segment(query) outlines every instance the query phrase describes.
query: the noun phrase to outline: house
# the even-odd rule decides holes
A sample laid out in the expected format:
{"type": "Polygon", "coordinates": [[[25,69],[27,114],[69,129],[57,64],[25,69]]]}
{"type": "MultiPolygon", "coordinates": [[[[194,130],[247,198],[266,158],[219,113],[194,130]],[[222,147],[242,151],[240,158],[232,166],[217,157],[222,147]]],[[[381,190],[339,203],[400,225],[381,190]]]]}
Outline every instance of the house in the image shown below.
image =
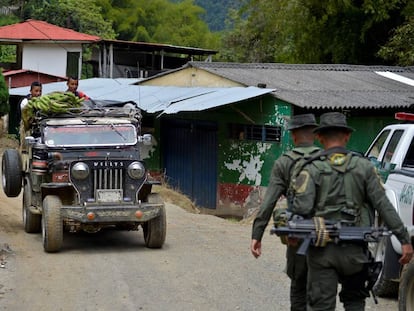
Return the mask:
{"type": "MultiPolygon", "coordinates": [[[[16,55],[13,61],[0,64],[4,72],[20,70],[20,71],[41,72],[40,79],[45,75],[52,77],[65,77],[73,76],[80,77],[84,75],[92,77],[127,78],[149,77],[160,72],[180,67],[191,60],[201,60],[210,61],[217,51],[190,47],[173,46],[173,45],[115,40],[109,40],[61,27],[38,20],[30,19],[19,23],[0,27],[0,45],[6,48],[11,55],[16,55]],[[92,56],[90,60],[83,60],[83,50],[84,46],[91,48],[92,56]]],[[[21,85],[25,78],[21,73],[17,76],[9,75],[7,82],[11,85],[21,85]]],[[[40,82],[49,82],[49,78],[40,82]]]]}
{"type": "Polygon", "coordinates": [[[135,42],[119,40],[112,40],[102,39],[99,43],[93,46],[91,60],[87,62],[92,65],[94,77],[109,78],[146,78],[165,71],[182,67],[189,61],[204,61],[211,62],[213,57],[219,51],[190,47],[177,46],[165,44],[141,42],[135,42]]]}
{"type": "Polygon", "coordinates": [[[349,148],[358,151],[365,151],[373,138],[384,125],[395,122],[394,113],[401,110],[411,111],[414,103],[414,72],[412,68],[377,66],[328,65],[250,64],[190,62],[183,67],[137,82],[143,86],[170,86],[194,88],[205,87],[215,88],[220,87],[231,88],[258,86],[275,90],[271,93],[251,100],[239,102],[211,110],[195,111],[196,105],[192,112],[164,116],[160,119],[161,129],[161,164],[172,184],[176,185],[196,201],[205,194],[201,189],[199,195],[194,185],[206,190],[208,183],[215,183],[217,191],[216,210],[226,210],[230,207],[232,212],[238,209],[245,212],[260,205],[266,187],[273,162],[281,153],[292,147],[288,134],[285,128],[286,120],[292,115],[301,113],[312,112],[317,116],[328,111],[341,111],[346,114],[350,125],[356,129],[349,144],[349,148]],[[206,176],[197,173],[205,168],[207,159],[215,159],[217,171],[215,177],[206,176]],[[207,122],[212,135],[198,136],[197,125],[207,122]],[[270,140],[259,138],[261,130],[266,133],[269,128],[280,139],[270,140]],[[213,141],[208,152],[198,150],[199,146],[213,141]]]}
{"type": "Polygon", "coordinates": [[[0,27],[0,44],[7,45],[12,51],[15,56],[14,62],[1,64],[3,71],[8,70],[28,70],[42,73],[54,76],[64,77],[73,76],[80,77],[82,70],[82,44],[89,44],[100,41],[100,37],[81,33],[69,29],[56,26],[42,21],[30,19],[19,23],[0,27]]]}
{"type": "Polygon", "coordinates": [[[278,64],[274,63],[258,64],[225,63],[213,62],[209,63],[201,62],[190,62],[184,67],[137,82],[141,85],[163,85],[193,87],[207,86],[212,87],[257,86],[275,89],[274,96],[276,101],[281,101],[290,106],[293,114],[311,112],[317,115],[330,110],[342,111],[347,114],[348,120],[357,131],[350,143],[351,148],[357,150],[365,150],[373,137],[386,123],[393,122],[394,112],[402,109],[411,110],[414,103],[414,67],[376,66],[370,66],[331,64],[278,64]]]}

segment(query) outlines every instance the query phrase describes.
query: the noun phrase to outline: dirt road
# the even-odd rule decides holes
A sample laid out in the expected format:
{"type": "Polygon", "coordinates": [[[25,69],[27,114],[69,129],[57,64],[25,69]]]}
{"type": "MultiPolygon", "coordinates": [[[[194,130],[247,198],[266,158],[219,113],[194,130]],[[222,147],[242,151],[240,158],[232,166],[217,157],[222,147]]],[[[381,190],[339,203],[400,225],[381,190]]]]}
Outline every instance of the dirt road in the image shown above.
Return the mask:
{"type": "MultiPolygon", "coordinates": [[[[5,255],[4,268],[0,268],[0,310],[16,311],[23,310],[62,311],[83,310],[87,311],[170,310],[289,310],[288,295],[289,280],[284,273],[284,248],[276,237],[265,235],[264,240],[264,253],[258,261],[250,255],[249,247],[251,227],[221,219],[213,216],[189,213],[174,205],[167,204],[168,227],[166,244],[162,250],[151,250],[144,247],[142,232],[105,231],[95,234],[65,234],[62,252],[55,254],[48,254],[43,252],[40,234],[28,234],[23,231],[21,219],[21,198],[9,199],[0,191],[0,251],[7,242],[12,252],[2,251],[5,255]]],[[[380,299],[378,307],[374,305],[372,299],[367,299],[367,310],[397,310],[397,301],[380,299]]]]}

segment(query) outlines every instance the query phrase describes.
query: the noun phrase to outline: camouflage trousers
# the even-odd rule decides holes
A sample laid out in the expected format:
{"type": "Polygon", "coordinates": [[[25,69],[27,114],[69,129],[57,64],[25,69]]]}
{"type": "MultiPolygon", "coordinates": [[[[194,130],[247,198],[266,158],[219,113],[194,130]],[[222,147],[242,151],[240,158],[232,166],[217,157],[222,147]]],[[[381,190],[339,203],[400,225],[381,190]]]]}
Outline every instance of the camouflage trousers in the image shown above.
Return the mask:
{"type": "Polygon", "coordinates": [[[286,270],[287,274],[291,280],[290,295],[291,311],[306,311],[306,294],[307,272],[307,265],[306,256],[298,255],[296,254],[298,247],[288,245],[286,254],[287,264],[286,270]]]}
{"type": "Polygon", "coordinates": [[[366,273],[364,264],[368,261],[365,246],[356,244],[340,244],[328,243],[326,247],[310,247],[307,255],[308,265],[308,277],[307,294],[309,310],[316,311],[334,311],[336,306],[336,299],[338,284],[341,284],[340,299],[346,311],[363,311],[365,308],[365,299],[369,296],[369,292],[365,288],[366,273]]]}

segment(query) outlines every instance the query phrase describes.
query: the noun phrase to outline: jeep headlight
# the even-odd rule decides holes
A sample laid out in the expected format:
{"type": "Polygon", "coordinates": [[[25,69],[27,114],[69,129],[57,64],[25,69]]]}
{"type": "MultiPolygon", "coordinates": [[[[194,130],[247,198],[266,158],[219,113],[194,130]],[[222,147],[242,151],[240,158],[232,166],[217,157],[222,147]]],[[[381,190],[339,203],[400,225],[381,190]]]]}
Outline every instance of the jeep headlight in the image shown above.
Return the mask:
{"type": "Polygon", "coordinates": [[[71,172],[72,176],[76,179],[81,179],[79,180],[85,179],[88,177],[89,173],[89,169],[88,165],[82,162],[79,162],[74,165],[73,166],[71,172]]]}
{"type": "Polygon", "coordinates": [[[128,166],[128,170],[127,171],[129,176],[133,179],[140,179],[144,176],[145,172],[145,168],[141,162],[139,162],[135,161],[137,162],[133,162],[128,166]]]}

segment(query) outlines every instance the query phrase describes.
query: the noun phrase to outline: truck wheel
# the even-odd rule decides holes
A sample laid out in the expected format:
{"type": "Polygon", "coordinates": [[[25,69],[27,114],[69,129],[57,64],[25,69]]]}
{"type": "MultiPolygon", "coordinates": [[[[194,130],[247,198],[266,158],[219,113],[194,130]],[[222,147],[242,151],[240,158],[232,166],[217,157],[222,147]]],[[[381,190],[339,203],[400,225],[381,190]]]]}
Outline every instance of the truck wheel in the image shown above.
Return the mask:
{"type": "Polygon", "coordinates": [[[47,252],[58,252],[61,248],[63,241],[63,226],[61,212],[61,208],[62,204],[60,198],[53,195],[49,195],[44,198],[43,203],[43,212],[41,224],[42,226],[42,237],[44,250],[47,252]]]}
{"type": "Polygon", "coordinates": [[[32,213],[29,208],[31,206],[32,200],[31,201],[32,196],[31,189],[28,183],[25,183],[23,191],[23,200],[22,213],[24,228],[25,232],[30,233],[37,233],[41,231],[41,215],[32,213]]]}
{"type": "Polygon", "coordinates": [[[166,234],[166,213],[164,203],[159,194],[152,193],[148,195],[147,202],[150,203],[158,203],[163,205],[160,211],[160,215],[148,221],[142,225],[143,229],[145,243],[146,247],[151,248],[161,248],[165,242],[166,234]]]}
{"type": "Polygon", "coordinates": [[[2,183],[3,189],[7,197],[16,197],[20,194],[22,186],[22,164],[20,156],[17,150],[13,149],[6,149],[3,154],[2,159],[2,183]]]}
{"type": "Polygon", "coordinates": [[[399,289],[399,311],[414,310],[414,260],[411,260],[411,262],[405,265],[402,271],[400,280],[399,289]]]}
{"type": "Polygon", "coordinates": [[[393,273],[398,275],[399,271],[398,254],[394,250],[390,241],[390,237],[384,237],[377,243],[375,243],[374,256],[375,260],[383,262],[383,267],[373,289],[376,295],[383,297],[396,297],[398,293],[398,282],[391,280],[399,277],[391,278],[388,276],[393,273]]]}

